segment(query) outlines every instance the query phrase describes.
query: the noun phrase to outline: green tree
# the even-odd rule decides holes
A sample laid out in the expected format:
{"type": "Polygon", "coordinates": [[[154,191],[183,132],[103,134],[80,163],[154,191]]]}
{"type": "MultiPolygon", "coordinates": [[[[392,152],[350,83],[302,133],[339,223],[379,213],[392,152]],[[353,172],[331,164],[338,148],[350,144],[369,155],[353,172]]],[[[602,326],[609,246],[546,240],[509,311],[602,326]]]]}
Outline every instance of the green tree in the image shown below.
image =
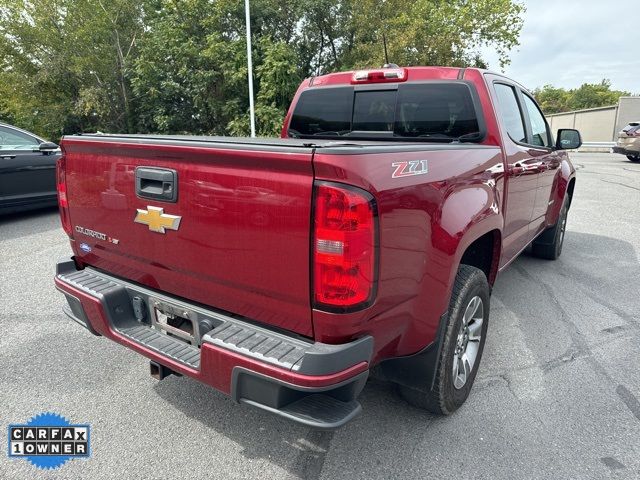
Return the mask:
{"type": "MultiPolygon", "coordinates": [[[[65,133],[88,131],[241,135],[249,132],[244,0],[108,0],[39,0],[35,2],[0,0],[0,117],[53,139],[65,133]]],[[[513,0],[416,0],[412,3],[397,0],[251,0],[251,17],[257,126],[260,135],[276,135],[297,86],[303,78],[344,69],[379,66],[384,62],[383,35],[387,39],[390,62],[406,65],[485,65],[479,50],[489,44],[499,52],[501,64],[508,62],[507,51],[517,45],[523,7],[513,0]]]]}
{"type": "MultiPolygon", "coordinates": [[[[247,134],[249,130],[246,49],[244,15],[244,2],[237,0],[220,0],[213,5],[207,0],[160,0],[147,5],[145,12],[148,31],[141,43],[135,69],[134,90],[142,100],[139,115],[141,129],[151,132],[183,132],[225,135],[247,134]]],[[[291,46],[299,13],[295,8],[283,12],[278,9],[279,1],[252,1],[252,27],[255,34],[253,56],[256,93],[256,110],[258,133],[272,135],[279,132],[275,125],[281,121],[289,101],[301,79],[295,47],[291,46]]]]}
{"type": "Polygon", "coordinates": [[[536,89],[533,93],[537,101],[545,113],[549,114],[561,112],[569,110],[570,93],[566,90],[562,88],[556,88],[551,85],[545,85],[544,87],[536,89]]]}
{"type": "Polygon", "coordinates": [[[548,114],[600,107],[605,106],[616,105],[621,96],[630,96],[630,92],[615,90],[611,90],[611,83],[609,79],[604,79],[599,83],[590,84],[586,83],[575,89],[567,90],[563,88],[558,88],[548,85],[537,89],[533,92],[537,100],[545,113],[548,114]]]}
{"type": "Polygon", "coordinates": [[[485,66],[479,54],[481,47],[490,45],[498,52],[501,67],[509,62],[507,52],[518,44],[518,39],[522,24],[521,16],[525,8],[520,3],[509,0],[478,0],[474,1],[460,0],[447,1],[435,0],[417,0],[410,2],[403,0],[352,0],[350,34],[346,45],[348,64],[361,67],[384,63],[382,34],[384,34],[388,45],[389,59],[393,63],[408,65],[485,66]]]}
{"type": "Polygon", "coordinates": [[[584,84],[571,92],[569,104],[569,109],[574,110],[592,108],[617,104],[620,96],[630,96],[629,92],[615,90],[611,90],[611,82],[607,79],[603,79],[600,83],[594,84],[584,84]]]}
{"type": "Polygon", "coordinates": [[[136,56],[136,39],[142,34],[141,10],[137,3],[124,0],[40,0],[36,2],[18,2],[10,0],[0,0],[0,99],[0,113],[24,127],[54,139],[65,133],[101,129],[113,131],[135,131],[135,101],[131,96],[130,82],[131,60],[136,56]]]}

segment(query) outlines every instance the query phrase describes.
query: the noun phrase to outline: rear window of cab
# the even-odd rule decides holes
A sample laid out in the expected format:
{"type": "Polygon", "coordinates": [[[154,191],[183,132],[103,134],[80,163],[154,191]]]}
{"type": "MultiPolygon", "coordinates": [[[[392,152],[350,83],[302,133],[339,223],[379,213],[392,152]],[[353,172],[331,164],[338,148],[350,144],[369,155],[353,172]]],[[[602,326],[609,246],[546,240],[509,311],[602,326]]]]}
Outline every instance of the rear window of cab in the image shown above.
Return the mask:
{"type": "Polygon", "coordinates": [[[364,89],[352,86],[315,88],[302,92],[294,109],[288,132],[291,137],[306,138],[313,137],[326,138],[343,137],[369,139],[434,141],[442,142],[461,141],[481,141],[484,135],[477,100],[471,87],[465,83],[448,82],[444,83],[426,83],[404,84],[390,88],[378,87],[364,89]]]}

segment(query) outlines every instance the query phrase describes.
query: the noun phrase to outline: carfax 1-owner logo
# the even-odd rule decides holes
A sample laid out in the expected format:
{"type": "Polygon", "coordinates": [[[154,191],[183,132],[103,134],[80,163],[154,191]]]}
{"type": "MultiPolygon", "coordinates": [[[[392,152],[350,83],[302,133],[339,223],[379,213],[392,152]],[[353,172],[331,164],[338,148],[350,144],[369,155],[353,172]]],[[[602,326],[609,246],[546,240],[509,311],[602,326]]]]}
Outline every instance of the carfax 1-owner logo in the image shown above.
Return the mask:
{"type": "Polygon", "coordinates": [[[70,459],[77,458],[88,458],[90,454],[90,426],[85,424],[72,424],[65,418],[55,413],[47,412],[35,416],[25,424],[14,424],[8,426],[8,456],[14,459],[22,458],[27,460],[37,467],[43,469],[53,469],[61,466],[70,459]]]}

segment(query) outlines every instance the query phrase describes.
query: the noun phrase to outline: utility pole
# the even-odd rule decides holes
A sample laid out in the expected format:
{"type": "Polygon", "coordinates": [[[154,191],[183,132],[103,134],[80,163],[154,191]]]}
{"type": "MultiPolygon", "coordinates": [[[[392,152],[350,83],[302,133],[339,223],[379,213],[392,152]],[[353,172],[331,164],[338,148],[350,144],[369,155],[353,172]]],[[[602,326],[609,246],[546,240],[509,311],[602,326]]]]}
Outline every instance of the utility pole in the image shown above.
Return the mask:
{"type": "Polygon", "coordinates": [[[253,81],[252,63],[251,40],[250,10],[249,0],[245,0],[246,28],[248,75],[249,96],[250,114],[251,137],[255,137],[255,117],[254,104],[253,81]]]}

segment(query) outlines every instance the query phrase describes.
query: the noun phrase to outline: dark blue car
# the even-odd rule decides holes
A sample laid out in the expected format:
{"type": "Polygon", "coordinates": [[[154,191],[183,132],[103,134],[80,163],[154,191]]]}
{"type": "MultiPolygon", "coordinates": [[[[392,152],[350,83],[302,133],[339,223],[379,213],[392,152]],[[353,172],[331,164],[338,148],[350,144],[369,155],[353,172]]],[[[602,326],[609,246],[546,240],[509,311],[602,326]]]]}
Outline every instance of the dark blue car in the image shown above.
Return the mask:
{"type": "Polygon", "coordinates": [[[44,140],[29,132],[7,124],[0,123],[0,214],[9,213],[56,205],[57,201],[56,188],[56,161],[61,154],[59,147],[55,144],[44,140]]]}

